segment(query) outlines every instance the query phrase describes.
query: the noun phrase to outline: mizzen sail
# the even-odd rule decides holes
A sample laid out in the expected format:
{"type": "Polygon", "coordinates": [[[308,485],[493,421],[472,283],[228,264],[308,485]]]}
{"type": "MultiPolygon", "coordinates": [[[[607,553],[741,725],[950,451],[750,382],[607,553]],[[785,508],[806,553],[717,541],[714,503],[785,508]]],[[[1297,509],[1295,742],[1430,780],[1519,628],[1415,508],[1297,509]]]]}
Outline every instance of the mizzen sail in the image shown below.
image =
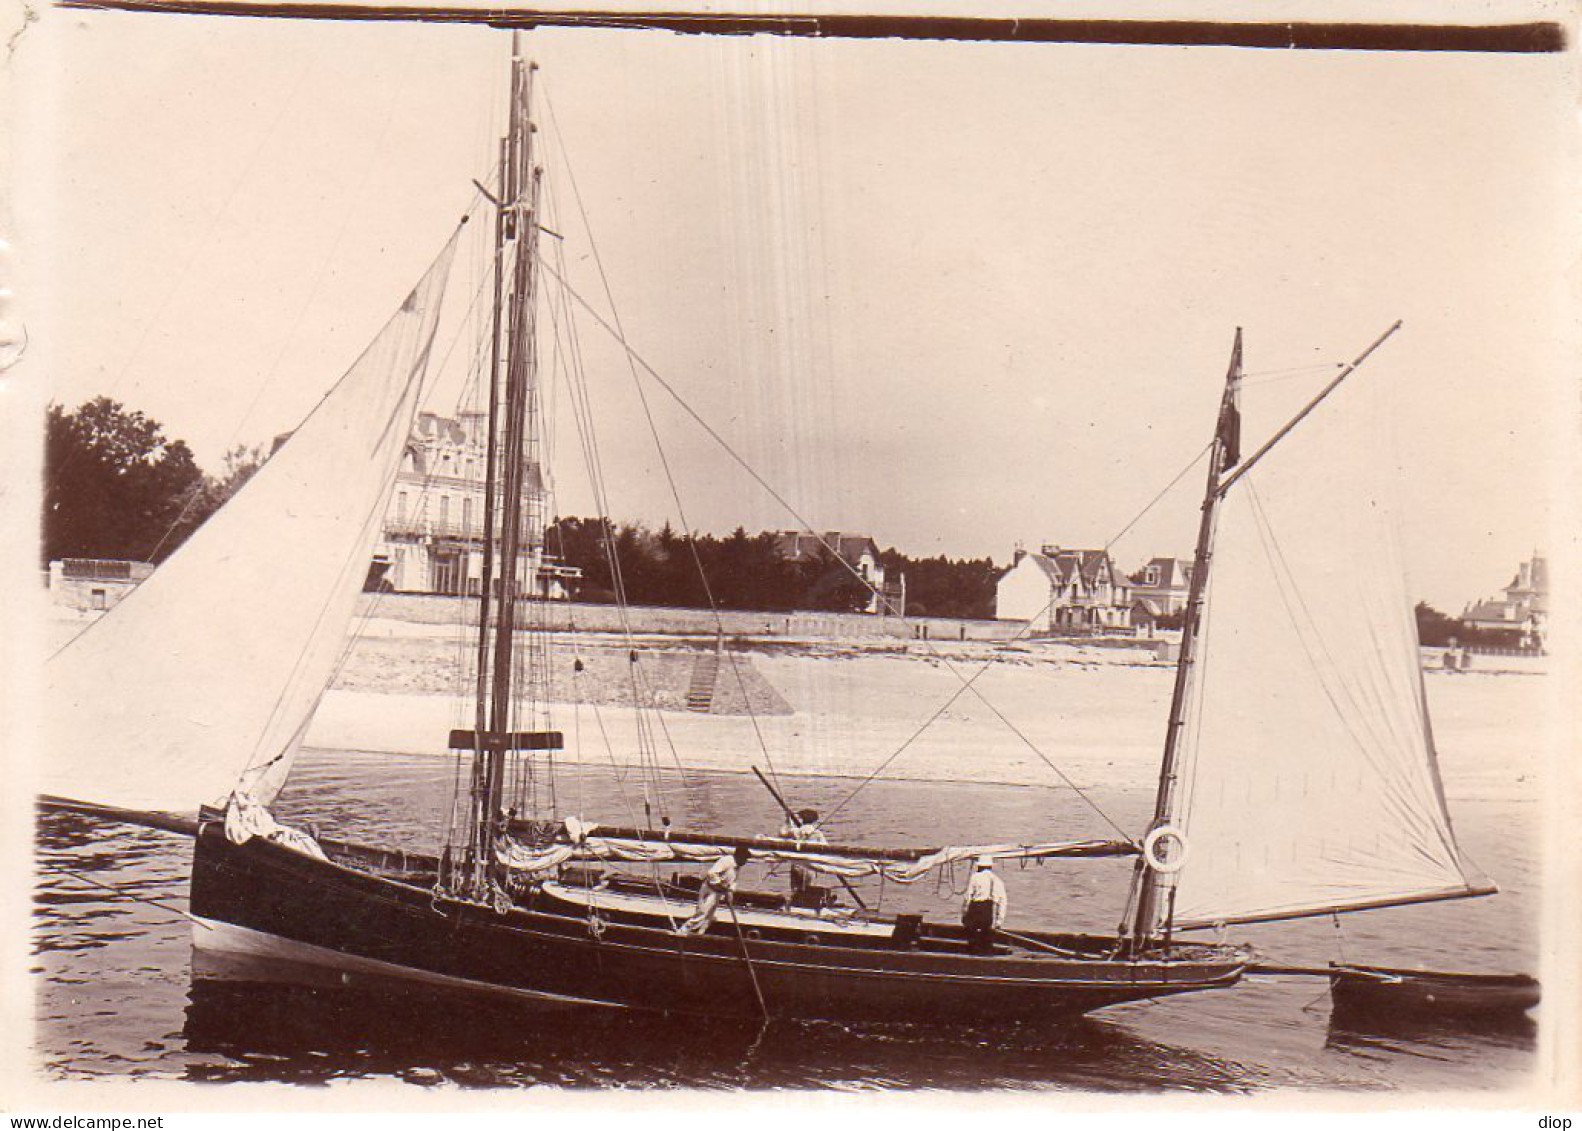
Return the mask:
{"type": "Polygon", "coordinates": [[[1414,612],[1407,591],[1387,483],[1375,468],[1389,448],[1379,435],[1380,415],[1370,411],[1374,382],[1344,389],[1227,491],[1222,501],[1195,673],[1185,714],[1179,816],[1190,846],[1175,884],[1173,920],[1177,927],[1277,918],[1473,894],[1478,886],[1455,841],[1443,798],[1424,694],[1414,612]]]}
{"type": "Polygon", "coordinates": [[[255,476],[146,581],[51,660],[46,671],[46,753],[41,765],[41,793],[124,807],[184,811],[224,799],[244,774],[253,797],[266,803],[277,793],[341,654],[394,477],[417,409],[456,240],[454,236],[366,351],[255,476]]]}

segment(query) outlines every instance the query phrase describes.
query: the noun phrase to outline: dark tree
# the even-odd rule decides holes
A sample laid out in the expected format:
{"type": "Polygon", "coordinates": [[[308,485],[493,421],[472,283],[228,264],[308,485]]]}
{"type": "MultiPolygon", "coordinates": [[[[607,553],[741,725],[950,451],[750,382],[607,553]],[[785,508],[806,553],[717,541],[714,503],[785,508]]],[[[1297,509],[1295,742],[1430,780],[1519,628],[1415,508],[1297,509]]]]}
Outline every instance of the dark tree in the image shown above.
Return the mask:
{"type": "Polygon", "coordinates": [[[989,559],[949,559],[943,556],[913,559],[892,548],[881,553],[881,560],[888,575],[903,573],[906,578],[906,612],[912,615],[977,619],[993,618],[997,583],[1002,571],[989,559]]]}
{"type": "Polygon", "coordinates": [[[1426,602],[1418,602],[1415,608],[1416,623],[1420,643],[1425,646],[1440,647],[1448,645],[1453,638],[1466,643],[1465,627],[1459,619],[1452,618],[1438,611],[1426,602]]]}
{"type": "Polygon", "coordinates": [[[159,423],[101,396],[70,412],[53,405],[48,412],[45,460],[43,550],[46,561],[69,556],[160,561],[174,551],[202,518],[195,516],[206,482],[185,442],[167,440],[159,423]]]}

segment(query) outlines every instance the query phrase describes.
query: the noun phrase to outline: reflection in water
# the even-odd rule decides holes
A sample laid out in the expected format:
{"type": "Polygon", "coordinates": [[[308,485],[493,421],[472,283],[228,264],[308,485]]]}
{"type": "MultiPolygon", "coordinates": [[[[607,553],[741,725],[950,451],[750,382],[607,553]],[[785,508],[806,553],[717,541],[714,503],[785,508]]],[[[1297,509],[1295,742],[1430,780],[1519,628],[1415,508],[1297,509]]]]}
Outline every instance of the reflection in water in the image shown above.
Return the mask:
{"type": "Polygon", "coordinates": [[[192,979],[183,1032],[189,1053],[208,1055],[186,1075],[193,1080],[265,1080],[311,1083],[342,1077],[395,1076],[422,1084],[447,1082],[468,1086],[518,1085],[739,1088],[834,1087],[1028,1088],[1138,1091],[1186,1085],[1205,1092],[1244,1092],[1268,1083],[1260,1069],[1140,1038],[1123,1026],[1091,1018],[1061,1023],[943,1028],[780,1021],[764,1025],[581,1007],[541,1008],[495,1003],[479,1004],[391,987],[345,988],[203,977],[192,979]]]}
{"type": "Polygon", "coordinates": [[[1331,1011],[1326,1048],[1369,1056],[1380,1052],[1405,1053],[1462,1059],[1465,1054],[1509,1050],[1530,1053],[1536,1048],[1537,1023],[1529,1013],[1496,1012],[1483,1016],[1448,1014],[1427,1014],[1336,1009],[1331,1011]]]}

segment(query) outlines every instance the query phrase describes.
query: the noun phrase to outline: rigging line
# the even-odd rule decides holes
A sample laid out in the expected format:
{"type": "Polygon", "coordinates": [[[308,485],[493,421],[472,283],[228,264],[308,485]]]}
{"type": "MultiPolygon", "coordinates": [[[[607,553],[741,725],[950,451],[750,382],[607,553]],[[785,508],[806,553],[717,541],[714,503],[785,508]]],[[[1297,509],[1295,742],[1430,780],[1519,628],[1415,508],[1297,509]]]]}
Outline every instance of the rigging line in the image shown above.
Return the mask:
{"type": "MultiPolygon", "coordinates": [[[[814,531],[811,524],[742,457],[731,446],[707,421],[703,419],[655,369],[628,343],[618,325],[613,325],[607,320],[572,286],[562,273],[549,264],[543,264],[545,270],[556,278],[565,292],[576,300],[598,324],[613,336],[627,355],[634,372],[639,366],[651,376],[712,439],[768,493],[803,525],[831,554],[832,558],[842,565],[872,592],[879,596],[886,607],[890,607],[888,600],[866,579],[830,547],[825,539],[814,531]]],[[[1072,787],[1076,788],[1041,751],[992,704],[984,699],[981,692],[975,692],[976,697],[981,701],[1032,749],[1039,758],[1056,770],[1072,787]]],[[[976,675],[968,679],[962,675],[957,667],[946,658],[940,656],[947,668],[959,679],[964,680],[964,687],[970,687],[976,675]]],[[[1127,835],[1115,822],[1100,810],[1105,820],[1123,834],[1127,835]]],[[[1095,804],[1084,794],[1084,798],[1090,805],[1095,804]]],[[[902,623],[910,623],[903,615],[902,623]]],[[[886,763],[894,759],[894,754],[886,763]]]]}
{"type": "Polygon", "coordinates": [[[1344,363],[1337,363],[1308,369],[1301,372],[1294,372],[1279,376],[1270,376],[1243,382],[1242,387],[1256,387],[1305,378],[1311,378],[1344,367],[1344,363]]]}
{"type": "MultiPolygon", "coordinates": [[[[619,340],[625,341],[624,329],[586,208],[546,83],[544,91],[545,102],[568,179],[619,340]]],[[[682,528],[692,530],[667,450],[664,445],[632,353],[626,351],[627,365],[682,528]]],[[[723,635],[724,623],[695,539],[688,537],[687,544],[718,631],[723,635]]],[[[742,693],[756,738],[771,776],[779,783],[778,772],[733,656],[731,665],[742,693]]],[[[560,253],[563,268],[563,248],[560,253]]]]}
{"type": "Polygon", "coordinates": [[[69,869],[49,861],[40,861],[40,866],[48,870],[60,873],[118,896],[161,909],[186,919],[199,926],[209,926],[189,911],[161,901],[138,895],[123,888],[96,880],[75,870],[69,869]]]}
{"type": "MultiPolygon", "coordinates": [[[[598,247],[582,196],[582,191],[577,184],[576,173],[572,167],[570,153],[566,152],[565,137],[560,130],[560,123],[546,85],[544,92],[544,103],[549,111],[549,115],[567,177],[571,184],[571,192],[582,220],[582,227],[589,238],[589,247],[604,290],[604,296],[621,337],[625,337],[615,299],[614,289],[609,284],[609,276],[604,268],[604,260],[598,247]]],[[[626,356],[626,366],[631,374],[631,382],[636,390],[653,444],[660,457],[660,464],[664,469],[664,479],[668,482],[672,500],[676,505],[676,513],[683,530],[691,530],[691,523],[687,516],[687,509],[683,503],[670,460],[653,415],[653,411],[638,374],[638,368],[629,352],[626,356]]],[[[758,719],[758,715],[747,693],[747,687],[735,655],[731,655],[731,670],[747,708],[748,715],[759,750],[763,751],[764,762],[777,783],[781,780],[774,759],[758,719]]],[[[696,539],[688,538],[687,543],[696,572],[709,605],[709,610],[715,621],[715,628],[722,637],[725,632],[725,619],[720,614],[720,609],[713,593],[713,587],[709,583],[709,575],[704,567],[696,539]]],[[[669,729],[660,718],[664,731],[664,736],[671,747],[671,753],[684,783],[687,776],[682,768],[679,752],[669,737],[669,729]]],[[[574,338],[574,320],[569,301],[566,301],[566,322],[574,338]]],[[[565,266],[565,248],[557,246],[557,257],[563,270],[565,266]]],[[[563,288],[563,302],[566,292],[571,288],[563,288]]]]}
{"type": "MultiPolygon", "coordinates": [[[[597,507],[602,516],[600,541],[615,589],[623,637],[630,654],[636,654],[636,645],[628,612],[629,596],[612,523],[608,521],[609,503],[593,416],[591,397],[581,356],[580,339],[563,289],[560,296],[565,310],[558,315],[554,303],[550,304],[551,319],[558,333],[564,327],[571,364],[569,371],[574,379],[567,385],[581,396],[577,418],[597,507]]],[[[645,796],[651,779],[653,788],[662,794],[656,744],[652,734],[652,726],[644,713],[646,704],[634,665],[629,664],[633,710],[638,739],[638,762],[645,776],[645,796]]],[[[557,255],[564,265],[564,250],[557,244],[557,255]]]]}
{"type": "MultiPolygon", "coordinates": [[[[636,807],[626,788],[624,775],[603,719],[598,702],[594,699],[590,704],[600,736],[610,762],[612,779],[615,783],[621,803],[628,812],[628,818],[634,827],[641,827],[636,807]]],[[[580,681],[580,672],[573,676],[580,681]]]]}
{"type": "MultiPolygon", "coordinates": [[[[308,653],[308,642],[305,642],[294,661],[286,681],[281,687],[266,717],[265,727],[259,733],[243,771],[243,775],[279,760],[291,746],[291,742],[261,763],[257,762],[260,746],[268,730],[280,713],[288,692],[308,653]]],[[[410,389],[411,404],[415,407],[422,403],[423,388],[433,344],[433,337],[438,328],[437,315],[436,320],[430,331],[428,339],[415,362],[402,389],[401,397],[405,400],[410,389]]],[[[339,589],[340,579],[345,578],[347,570],[356,568],[362,555],[358,548],[365,544],[365,537],[359,537],[350,546],[346,558],[341,562],[336,587],[327,593],[319,607],[307,641],[318,632],[339,589]]],[[[384,517],[383,511],[373,511],[365,518],[362,530],[371,535],[384,517]]],[[[442,257],[450,255],[466,220],[458,224],[435,261],[442,257]]],[[[313,411],[317,412],[357,365],[355,364],[318,403],[313,411]]],[[[344,664],[347,653],[344,649],[337,661],[336,668],[344,664]]],[[[327,685],[318,689],[315,707],[327,689],[327,685]]],[[[401,312],[397,312],[386,326],[392,325],[401,312]]],[[[367,566],[364,561],[362,567],[366,573],[367,566]]],[[[433,270],[433,262],[428,270],[433,270]]],[[[298,729],[299,736],[303,728],[298,729]]],[[[425,271],[424,280],[428,277],[425,271]]],[[[399,408],[401,401],[395,406],[399,408]]]]}
{"type": "MultiPolygon", "coordinates": [[[[266,388],[272,382],[290,342],[283,337],[281,348],[233,430],[227,445],[228,452],[236,442],[266,388]]],[[[150,559],[154,559],[187,517],[203,492],[203,485],[201,481],[188,495],[180,510],[167,527],[149,554],[150,559]]],[[[303,305],[292,324],[299,324],[322,278],[324,270],[345,229],[344,223],[330,252],[321,262],[320,271],[307,300],[303,305]]],[[[463,214],[462,226],[467,223],[482,200],[481,194],[475,192],[463,214]]],[[[459,330],[452,342],[451,350],[460,336],[459,330]]],[[[447,350],[446,360],[441,362],[441,369],[450,356],[447,350]]]]}
{"type": "MultiPolygon", "coordinates": [[[[361,360],[363,355],[359,355],[359,357],[320,398],[309,412],[301,418],[293,432],[297,431],[311,419],[323,405],[334,393],[347,378],[361,360]]],[[[74,643],[77,639],[91,629],[99,622],[97,620],[88,622],[75,632],[57,648],[46,658],[46,663],[58,656],[74,643]]],[[[160,545],[162,545],[164,541],[182,520],[196,499],[199,492],[196,490],[189,495],[182,511],[172,523],[170,527],[161,538],[160,545]]],[[[454,240],[459,232],[470,219],[471,211],[470,208],[451,235],[451,239],[454,240]]],[[[389,320],[384,327],[381,328],[380,333],[381,335],[389,326],[389,320]]],[[[457,339],[453,339],[452,344],[450,348],[453,349],[457,339]]],[[[445,246],[449,247],[449,240],[445,246]]],[[[394,317],[393,315],[390,320],[393,321],[394,317]]],[[[475,294],[474,303],[477,297],[475,294]]],[[[259,470],[263,467],[261,464],[259,470]]]]}
{"type": "MultiPolygon", "coordinates": [[[[847,571],[871,592],[880,597],[886,608],[891,607],[887,599],[858,571],[841,557],[823,536],[814,531],[811,523],[731,447],[729,443],[681,397],[677,391],[628,343],[616,327],[612,326],[553,266],[544,263],[544,269],[560,283],[565,292],[576,300],[600,326],[612,335],[632,360],[653,378],[712,439],[756,482],[808,531],[811,537],[828,551],[832,561],[847,571]]],[[[967,682],[957,666],[941,654],[929,643],[929,647],[957,679],[967,682]]],[[[911,625],[909,618],[898,616],[903,624],[911,625]]]]}
{"type": "Polygon", "coordinates": [[[1317,362],[1299,366],[1275,368],[1244,372],[1242,376],[1243,383],[1249,378],[1256,379],[1267,379],[1282,375],[1297,375],[1344,367],[1345,361],[1336,362],[1317,362]]]}
{"type": "MultiPolygon", "coordinates": [[[[811,526],[789,502],[736,452],[727,441],[682,398],[679,394],[619,333],[553,266],[544,263],[544,269],[559,282],[567,294],[575,298],[588,314],[616,339],[626,353],[666,391],[699,426],[756,482],[807,529],[812,530],[811,526]]],[[[981,692],[976,692],[977,698],[981,701],[1033,750],[1038,757],[1053,769],[1091,806],[1114,828],[1124,836],[1129,835],[1080,790],[1017,728],[996,708],[984,699],[981,692]]],[[[970,678],[962,674],[959,668],[945,657],[939,656],[947,669],[964,684],[963,690],[970,686],[982,669],[970,678]]],[[[871,589],[871,585],[847,563],[832,551],[832,558],[841,563],[871,589]]],[[[948,702],[954,702],[962,691],[958,691],[948,702]]],[[[813,533],[814,539],[825,542],[817,533],[813,533]]],[[[885,765],[893,761],[896,754],[886,760],[885,765]]],[[[902,623],[910,623],[905,617],[901,617],[902,623]]],[[[905,744],[910,745],[916,735],[905,744]]],[[[870,776],[863,784],[872,781],[870,776]]]]}
{"type": "MultiPolygon", "coordinates": [[[[680,785],[684,791],[689,784],[685,768],[680,759],[678,749],[669,729],[663,712],[655,710],[654,715],[669,750],[676,765],[680,785]]],[[[649,693],[653,698],[652,688],[649,693]]]]}
{"type": "MultiPolygon", "coordinates": [[[[344,211],[340,225],[328,249],[321,257],[313,280],[294,318],[287,322],[288,328],[297,328],[316,297],[330,263],[334,258],[357,209],[344,211]]],[[[227,448],[234,444],[278,372],[282,359],[293,343],[290,332],[280,335],[280,345],[273,360],[257,383],[252,397],[233,430],[227,448]]],[[[155,557],[179,524],[189,513],[195,493],[150,553],[151,558],[155,557]]],[[[385,118],[371,152],[378,153],[394,115],[395,97],[394,91],[386,109],[385,118]]],[[[362,177],[352,195],[352,201],[360,200],[374,168],[372,160],[364,164],[362,177]]],[[[463,214],[469,218],[482,198],[476,189],[463,214]]],[[[415,44],[408,52],[408,59],[416,51],[415,44]]]]}
{"type": "MultiPolygon", "coordinates": [[[[545,268],[603,329],[610,333],[625,352],[666,391],[692,420],[789,514],[829,553],[833,562],[843,568],[870,592],[881,599],[886,609],[894,608],[880,591],[854,567],[837,553],[835,549],[789,501],[760,475],[657,371],[625,339],[563,276],[546,263],[545,268]]],[[[936,651],[943,663],[959,679],[963,679],[954,663],[936,651]]],[[[912,626],[913,620],[901,614],[892,613],[903,625],[912,626]]]]}
{"type": "MultiPolygon", "coordinates": [[[[1188,732],[1184,742],[1185,753],[1177,772],[1181,787],[1175,810],[1182,815],[1182,829],[1186,831],[1198,785],[1199,756],[1205,715],[1204,704],[1215,654],[1207,631],[1201,631],[1195,638],[1194,650],[1182,690],[1186,709],[1183,719],[1183,730],[1188,732]]],[[[1217,592],[1216,575],[1211,569],[1205,576],[1200,598],[1198,620],[1199,626],[1208,626],[1213,618],[1217,592]]],[[[1140,882],[1143,872],[1138,868],[1133,874],[1140,882]]],[[[1173,904],[1168,913],[1173,917],[1173,904]]]]}
{"type": "MultiPolygon", "coordinates": [[[[954,693],[936,715],[932,717],[899,749],[892,753],[876,771],[862,782],[836,807],[836,812],[840,808],[898,757],[900,753],[938,718],[994,662],[992,658],[982,662],[978,669],[966,683],[954,693]]],[[[1163,489],[1156,494],[1131,521],[1105,543],[1105,552],[1139,521],[1199,462],[1212,446],[1211,440],[1185,464],[1163,489]]],[[[1002,715],[1001,719],[1043,760],[1114,828],[1124,837],[1130,836],[1094,803],[1051,761],[1002,715]]],[[[1029,632],[1032,628],[1054,605],[1056,597],[1052,595],[1049,601],[1007,643],[1013,643],[1029,632]]],[[[980,692],[976,692],[977,698],[998,715],[997,709],[980,692]]],[[[950,666],[948,658],[941,655],[930,642],[924,640],[932,652],[950,666]]]]}
{"type": "MultiPolygon", "coordinates": [[[[355,647],[365,639],[369,624],[381,606],[385,594],[376,590],[371,596],[366,614],[353,617],[347,642],[331,675],[330,683],[340,676],[355,647]]],[[[442,372],[465,332],[466,323],[482,296],[489,280],[487,274],[473,294],[456,332],[453,336],[435,372],[442,372]]],[[[458,397],[454,411],[458,411],[476,391],[476,374],[464,387],[458,397]]],[[[418,490],[420,497],[430,489],[438,475],[437,467],[426,472],[418,490]]],[[[474,369],[479,360],[474,354],[474,369]]],[[[421,389],[417,401],[421,405],[421,389]]]]}
{"type": "MultiPolygon", "coordinates": [[[[451,695],[460,715],[467,690],[475,680],[476,672],[468,669],[475,664],[475,650],[470,644],[465,599],[457,608],[455,644],[454,679],[451,695]]],[[[485,365],[484,352],[492,340],[492,326],[489,320],[478,319],[475,329],[478,339],[471,356],[466,381],[456,406],[458,414],[462,405],[474,405],[485,365]]],[[[454,765],[451,796],[441,845],[447,849],[454,843],[461,797],[462,766],[463,750],[452,750],[454,765]]],[[[488,273],[480,271],[477,262],[473,269],[488,281],[488,273]]],[[[470,306],[462,321],[464,326],[472,311],[470,306]]]]}
{"type": "MultiPolygon", "coordinates": [[[[943,704],[873,771],[861,781],[825,815],[820,824],[825,823],[848,804],[863,789],[874,780],[947,710],[991,667],[994,661],[990,659],[984,661],[943,704]]],[[[1132,836],[1110,816],[1054,762],[1050,759],[1018,728],[978,692],[978,699],[1000,718],[1002,722],[1082,800],[1102,819],[1124,839],[1131,842],[1132,836]]],[[[1014,635],[1006,643],[1014,643],[1030,631],[1032,626],[1051,609],[1056,598],[1052,595],[1050,601],[1014,635]]]]}
{"type": "MultiPolygon", "coordinates": [[[[636,645],[627,609],[628,603],[624,575],[614,537],[613,524],[608,521],[608,495],[603,473],[589,392],[574,320],[563,288],[561,296],[565,308],[562,319],[552,301],[549,309],[557,343],[563,323],[567,347],[567,386],[573,399],[574,413],[596,506],[601,514],[601,544],[616,593],[623,638],[629,651],[636,652],[636,645]]],[[[643,713],[645,704],[634,677],[632,684],[633,707],[637,726],[639,763],[648,774],[649,751],[653,744],[651,729],[643,713]]],[[[557,244],[557,254],[563,262],[564,251],[557,244]]],[[[541,266],[549,267],[540,259],[541,266]]]]}
{"type": "Polygon", "coordinates": [[[1126,534],[1151,511],[1153,507],[1191,471],[1212,447],[1215,441],[1211,439],[1134,517],[1104,544],[1103,549],[1106,553],[1126,534]]]}

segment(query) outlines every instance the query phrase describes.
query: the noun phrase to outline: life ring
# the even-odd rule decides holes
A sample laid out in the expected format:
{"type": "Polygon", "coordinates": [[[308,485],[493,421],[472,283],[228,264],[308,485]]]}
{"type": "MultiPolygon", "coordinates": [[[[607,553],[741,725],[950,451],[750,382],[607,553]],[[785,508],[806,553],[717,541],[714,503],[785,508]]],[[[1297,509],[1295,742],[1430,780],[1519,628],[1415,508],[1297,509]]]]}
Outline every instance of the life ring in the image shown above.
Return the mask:
{"type": "Polygon", "coordinates": [[[1143,856],[1149,867],[1160,874],[1170,875],[1180,871],[1188,854],[1188,843],[1183,833],[1172,825],[1161,825],[1152,830],[1143,841],[1143,856]],[[1168,838],[1173,840],[1179,847],[1171,859],[1166,859],[1161,856],[1159,850],[1160,842],[1168,838]]]}

